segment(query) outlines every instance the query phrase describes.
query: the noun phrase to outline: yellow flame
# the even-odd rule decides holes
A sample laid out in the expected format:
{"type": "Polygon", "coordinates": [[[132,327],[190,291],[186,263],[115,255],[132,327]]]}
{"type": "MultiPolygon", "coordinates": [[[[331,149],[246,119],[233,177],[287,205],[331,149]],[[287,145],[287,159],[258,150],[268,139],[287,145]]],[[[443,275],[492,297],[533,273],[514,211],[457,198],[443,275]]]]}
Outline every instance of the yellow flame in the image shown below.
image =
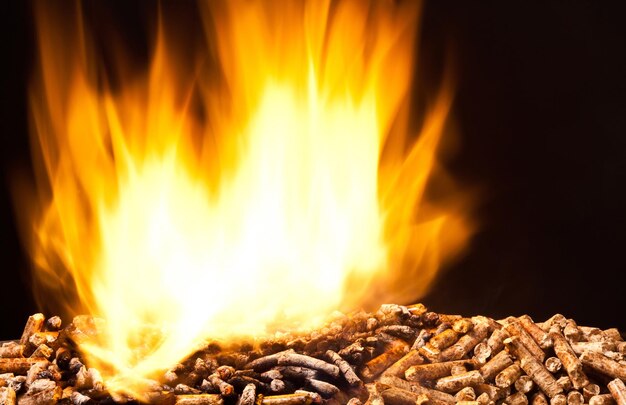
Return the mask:
{"type": "Polygon", "coordinates": [[[78,9],[76,23],[68,24],[50,4],[38,3],[36,13],[40,60],[31,91],[35,151],[40,163],[41,208],[35,216],[33,252],[38,283],[49,294],[37,296],[64,305],[67,314],[87,312],[107,319],[103,340],[82,346],[92,364],[100,368],[111,390],[138,394],[138,381],[185,358],[201,339],[264,335],[277,325],[310,327],[337,308],[414,299],[425,292],[444,258],[457,251],[469,233],[462,217],[440,210],[423,220],[424,189],[434,169],[436,148],[445,129],[452,93],[444,88],[427,115],[416,143],[409,131],[409,98],[418,12],[414,2],[371,1],[235,1],[205,2],[200,6],[207,42],[196,63],[186,65],[178,59],[177,44],[160,25],[150,66],[144,77],[120,69],[117,87],[109,86],[78,9]]]}

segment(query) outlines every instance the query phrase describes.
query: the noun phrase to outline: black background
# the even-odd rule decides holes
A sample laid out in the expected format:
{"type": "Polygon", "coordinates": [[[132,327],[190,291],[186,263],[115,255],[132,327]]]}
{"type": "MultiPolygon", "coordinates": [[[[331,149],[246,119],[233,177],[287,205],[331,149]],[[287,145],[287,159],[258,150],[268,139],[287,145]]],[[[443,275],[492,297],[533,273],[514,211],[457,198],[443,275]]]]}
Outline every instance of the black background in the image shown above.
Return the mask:
{"type": "MultiPolygon", "coordinates": [[[[626,39],[621,2],[575,1],[463,1],[433,0],[425,4],[421,31],[418,81],[425,88],[435,88],[442,71],[452,58],[457,82],[454,115],[461,134],[459,151],[445,165],[461,185],[480,190],[480,202],[473,214],[480,226],[465,256],[445,271],[424,302],[438,312],[487,315],[497,317],[527,313],[539,321],[559,312],[577,320],[579,324],[626,329],[625,225],[626,189],[626,39]]],[[[2,241],[0,252],[0,340],[18,337],[27,316],[35,310],[28,283],[28,259],[21,247],[16,227],[10,185],[17,174],[30,171],[27,100],[26,92],[34,55],[33,26],[28,2],[5,2],[2,18],[3,78],[2,99],[0,226],[2,241]]],[[[113,26],[139,54],[145,56],[148,42],[142,27],[154,14],[141,11],[152,2],[101,1],[113,26]]]]}

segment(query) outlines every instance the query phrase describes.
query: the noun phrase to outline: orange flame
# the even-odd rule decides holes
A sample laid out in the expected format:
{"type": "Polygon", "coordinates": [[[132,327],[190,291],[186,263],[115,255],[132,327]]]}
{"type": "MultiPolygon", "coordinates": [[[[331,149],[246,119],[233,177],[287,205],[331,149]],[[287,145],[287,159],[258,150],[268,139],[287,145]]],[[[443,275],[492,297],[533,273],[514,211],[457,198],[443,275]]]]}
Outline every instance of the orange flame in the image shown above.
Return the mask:
{"type": "Polygon", "coordinates": [[[189,67],[176,58],[177,45],[160,25],[149,69],[143,78],[122,72],[116,90],[108,86],[79,9],[76,24],[67,24],[49,4],[37,3],[36,17],[40,54],[31,96],[35,151],[42,164],[40,211],[35,215],[33,253],[38,283],[48,294],[37,294],[64,306],[68,315],[84,312],[105,317],[107,326],[103,341],[82,347],[93,364],[101,369],[111,391],[138,394],[140,380],[186,357],[201,339],[262,336],[277,325],[309,328],[337,308],[413,299],[425,293],[443,259],[460,250],[469,233],[463,217],[439,209],[424,220],[424,190],[436,165],[436,148],[446,128],[452,93],[445,87],[425,118],[418,140],[412,143],[408,123],[417,9],[414,2],[364,1],[235,1],[203,2],[200,8],[208,46],[197,51],[202,57],[189,67]],[[157,337],[147,345],[147,332],[157,337]],[[211,51],[219,62],[209,63],[211,51]]]}

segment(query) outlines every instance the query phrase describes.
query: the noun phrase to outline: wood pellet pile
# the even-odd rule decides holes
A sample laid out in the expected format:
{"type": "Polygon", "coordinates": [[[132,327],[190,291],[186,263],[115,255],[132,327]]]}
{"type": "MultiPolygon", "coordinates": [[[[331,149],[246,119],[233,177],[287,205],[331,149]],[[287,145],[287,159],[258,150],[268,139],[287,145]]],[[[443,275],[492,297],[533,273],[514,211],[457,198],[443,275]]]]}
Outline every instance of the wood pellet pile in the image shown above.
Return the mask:
{"type": "Polygon", "coordinates": [[[497,321],[483,316],[467,317],[430,312],[421,304],[409,306],[386,304],[374,313],[336,314],[326,326],[304,335],[281,332],[271,339],[231,343],[212,341],[153,381],[149,381],[140,399],[108,391],[99,371],[84,362],[78,344],[84,339],[97,334],[102,321],[88,316],[78,316],[64,328],[59,317],[44,318],[40,313],[30,317],[20,340],[5,342],[0,349],[0,404],[70,404],[121,403],[192,404],[287,405],[294,404],[369,404],[373,405],[438,404],[486,405],[491,404],[626,405],[626,343],[618,330],[579,326],[575,321],[558,314],[543,322],[536,323],[527,315],[497,321]]]}

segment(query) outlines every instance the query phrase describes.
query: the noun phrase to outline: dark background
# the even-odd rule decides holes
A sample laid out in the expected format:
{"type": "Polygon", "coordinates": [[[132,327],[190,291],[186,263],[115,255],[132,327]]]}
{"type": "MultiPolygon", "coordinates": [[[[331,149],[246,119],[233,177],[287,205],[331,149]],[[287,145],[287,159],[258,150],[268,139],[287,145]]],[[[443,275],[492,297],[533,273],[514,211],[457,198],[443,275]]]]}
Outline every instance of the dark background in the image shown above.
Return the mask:
{"type": "MultiPolygon", "coordinates": [[[[559,312],[577,320],[579,324],[626,329],[625,225],[626,183],[626,34],[622,26],[624,11],[619,2],[577,1],[463,1],[433,0],[425,3],[421,34],[418,79],[423,91],[436,88],[444,66],[453,63],[457,83],[454,116],[461,133],[459,150],[445,165],[462,186],[480,190],[480,200],[473,214],[480,226],[466,254],[441,275],[431,293],[422,301],[438,312],[490,315],[496,318],[527,313],[539,321],[559,312]]],[[[34,55],[33,26],[28,2],[13,1],[3,4],[2,29],[3,64],[0,201],[0,340],[18,337],[28,315],[36,311],[28,284],[28,259],[20,244],[15,222],[10,185],[16,174],[30,171],[27,100],[26,92],[34,55]]],[[[140,58],[145,57],[149,42],[142,27],[155,15],[141,11],[149,2],[106,1],[105,16],[140,58]]]]}

